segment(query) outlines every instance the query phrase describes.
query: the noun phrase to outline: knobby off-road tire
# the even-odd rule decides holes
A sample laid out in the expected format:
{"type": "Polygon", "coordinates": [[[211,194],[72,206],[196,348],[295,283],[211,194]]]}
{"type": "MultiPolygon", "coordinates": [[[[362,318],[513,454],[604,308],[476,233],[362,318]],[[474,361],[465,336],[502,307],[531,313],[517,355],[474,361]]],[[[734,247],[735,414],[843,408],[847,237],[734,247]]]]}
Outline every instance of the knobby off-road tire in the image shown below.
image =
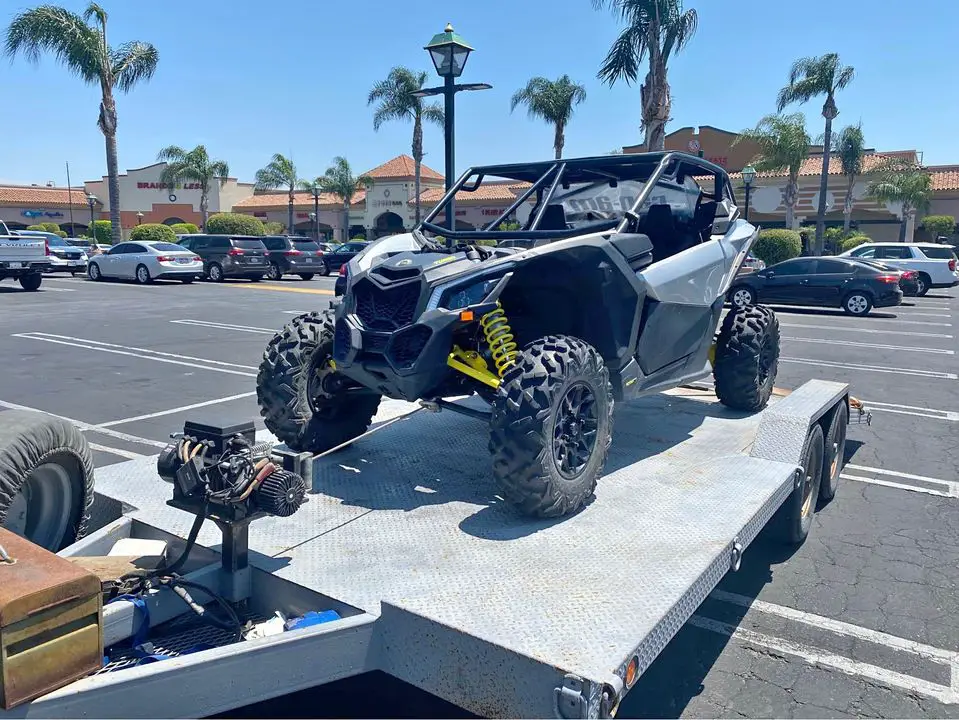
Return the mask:
{"type": "Polygon", "coordinates": [[[802,475],[799,484],[779,508],[770,523],[770,529],[777,540],[788,545],[796,545],[804,542],[810,530],[817,503],[822,477],[824,449],[824,440],[822,428],[818,423],[813,425],[807,436],[802,455],[802,475]]]}
{"type": "Polygon", "coordinates": [[[367,430],[382,398],[375,394],[319,393],[321,375],[334,372],[328,365],[332,357],[334,329],[332,311],[309,313],[295,317],[269,342],[260,365],[257,378],[257,399],[266,427],[295,452],[323,452],[354,438],[367,430]]]}
{"type": "Polygon", "coordinates": [[[505,375],[492,403],[489,449],[492,456],[493,474],[505,500],[527,515],[546,518],[567,515],[577,510],[592,494],[605,465],[612,437],[613,417],[613,397],[607,369],[600,354],[584,341],[568,336],[548,336],[528,344],[517,356],[514,365],[505,375]],[[562,437],[581,439],[589,449],[588,456],[576,463],[567,455],[556,458],[563,445],[562,437]]]}
{"type": "Polygon", "coordinates": [[[778,362],[780,351],[780,331],[778,319],[770,308],[760,305],[734,308],[725,316],[718,337],[713,373],[717,398],[725,405],[733,409],[756,412],[765,407],[771,395],[778,371],[778,362]]]}
{"type": "Polygon", "coordinates": [[[0,526],[14,531],[55,553],[85,535],[94,498],[94,468],[92,452],[79,430],[71,423],[35,412],[12,410],[0,413],[0,526]]]}

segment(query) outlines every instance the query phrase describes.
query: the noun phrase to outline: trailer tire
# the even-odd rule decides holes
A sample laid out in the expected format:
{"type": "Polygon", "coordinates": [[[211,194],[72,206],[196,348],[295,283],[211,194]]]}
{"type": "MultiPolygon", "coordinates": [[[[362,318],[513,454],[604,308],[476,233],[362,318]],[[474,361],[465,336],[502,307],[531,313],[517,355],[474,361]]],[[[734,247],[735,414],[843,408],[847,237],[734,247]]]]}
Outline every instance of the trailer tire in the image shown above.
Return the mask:
{"type": "Polygon", "coordinates": [[[606,462],[612,437],[613,397],[608,371],[601,356],[592,346],[577,338],[566,336],[548,336],[528,344],[517,356],[513,365],[505,374],[492,402],[489,448],[494,476],[505,500],[528,516],[549,518],[567,515],[579,509],[593,493],[606,462]],[[570,442],[578,449],[583,444],[588,452],[586,456],[570,456],[570,442]]]}
{"type": "Polygon", "coordinates": [[[306,313],[296,317],[274,336],[267,346],[258,371],[256,387],[257,399],[267,429],[294,451],[320,453],[355,438],[367,430],[379,406],[381,396],[373,393],[349,394],[324,390],[324,382],[329,374],[336,374],[329,363],[332,358],[334,330],[332,311],[306,313]]]}
{"type": "Polygon", "coordinates": [[[833,499],[837,489],[840,475],[843,466],[848,422],[848,409],[844,401],[838,404],[831,414],[824,439],[824,457],[822,471],[822,478],[819,491],[819,500],[824,503],[833,499]]]}
{"type": "Polygon", "coordinates": [[[762,305],[750,305],[731,309],[724,318],[718,335],[713,372],[717,397],[721,403],[733,409],[755,412],[765,408],[772,393],[778,371],[778,362],[780,350],[780,334],[779,321],[772,309],[762,305]]]}
{"type": "Polygon", "coordinates": [[[802,455],[802,477],[799,486],[794,489],[777,512],[772,522],[774,532],[781,542],[792,545],[797,545],[804,542],[810,531],[813,517],[816,507],[822,476],[824,449],[824,435],[821,426],[817,423],[812,426],[807,436],[802,455]]]}
{"type": "Polygon", "coordinates": [[[11,410],[0,413],[0,525],[17,533],[52,552],[57,552],[85,535],[94,498],[94,470],[92,452],[86,440],[72,423],[36,412],[11,410]]]}

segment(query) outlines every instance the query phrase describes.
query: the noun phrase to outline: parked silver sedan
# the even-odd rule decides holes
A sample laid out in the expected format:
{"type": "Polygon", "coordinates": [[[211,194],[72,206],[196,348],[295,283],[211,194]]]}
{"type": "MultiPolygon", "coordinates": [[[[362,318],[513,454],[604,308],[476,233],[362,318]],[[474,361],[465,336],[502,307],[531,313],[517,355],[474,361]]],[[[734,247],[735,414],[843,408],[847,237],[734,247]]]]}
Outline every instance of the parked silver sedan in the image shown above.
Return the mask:
{"type": "Polygon", "coordinates": [[[134,279],[141,284],[147,284],[156,279],[176,279],[188,284],[203,273],[203,263],[199,256],[177,244],[161,242],[140,242],[126,241],[113,246],[107,251],[100,255],[93,256],[88,262],[88,275],[91,280],[97,281],[105,278],[134,279]]]}

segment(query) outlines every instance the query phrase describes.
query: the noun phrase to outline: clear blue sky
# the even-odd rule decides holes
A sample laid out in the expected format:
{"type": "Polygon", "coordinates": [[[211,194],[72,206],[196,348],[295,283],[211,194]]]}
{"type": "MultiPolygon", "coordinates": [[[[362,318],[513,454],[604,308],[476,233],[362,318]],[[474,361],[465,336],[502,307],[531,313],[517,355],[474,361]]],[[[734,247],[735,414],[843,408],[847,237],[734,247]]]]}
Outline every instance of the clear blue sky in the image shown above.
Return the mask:
{"type": "MultiPolygon", "coordinates": [[[[188,148],[203,142],[214,157],[228,161],[233,175],[249,182],[274,152],[292,153],[302,177],[320,175],[334,155],[345,155],[359,172],[410,150],[411,126],[394,122],[374,133],[365,95],[396,63],[434,71],[422,46],[449,21],[475,47],[462,81],[491,83],[494,89],[457,96],[457,169],[479,163],[550,158],[552,129],[519,111],[509,115],[509,96],[531,76],[567,74],[587,87],[587,102],[579,107],[567,132],[566,156],[597,154],[640,141],[638,87],[619,84],[610,88],[596,80],[596,71],[619,27],[610,12],[593,10],[590,0],[379,1],[264,0],[100,0],[110,14],[109,29],[111,44],[137,39],[154,43],[161,60],[153,81],[118,99],[120,169],[152,164],[159,148],[174,143],[188,148]]],[[[671,60],[673,118],[666,130],[703,123],[735,131],[754,124],[762,114],[773,111],[776,92],[785,83],[790,63],[799,56],[835,51],[857,71],[856,81],[838,97],[840,126],[862,120],[867,144],[880,150],[919,149],[928,165],[959,162],[955,131],[959,108],[953,48],[959,21],[959,1],[915,0],[907,6],[887,0],[807,0],[800,2],[685,0],[699,12],[699,31],[685,52],[671,60]]],[[[99,88],[84,85],[46,55],[38,67],[1,58],[0,179],[4,181],[65,184],[64,161],[70,161],[73,183],[105,174],[104,141],[96,126],[99,88]]],[[[427,164],[443,172],[443,150],[441,129],[426,130],[427,164]]],[[[5,26],[30,0],[1,0],[0,19],[5,26]]],[[[813,137],[822,130],[819,104],[804,105],[813,137]]],[[[78,12],[87,4],[80,0],[62,0],[78,12]]]]}

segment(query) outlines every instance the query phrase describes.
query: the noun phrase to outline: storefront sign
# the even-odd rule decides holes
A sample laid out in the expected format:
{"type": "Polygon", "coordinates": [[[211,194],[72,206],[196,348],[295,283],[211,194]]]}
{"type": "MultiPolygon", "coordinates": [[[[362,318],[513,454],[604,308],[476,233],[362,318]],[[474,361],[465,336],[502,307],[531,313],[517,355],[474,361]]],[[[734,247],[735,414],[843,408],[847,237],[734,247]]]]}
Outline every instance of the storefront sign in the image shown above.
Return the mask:
{"type": "Polygon", "coordinates": [[[56,211],[37,211],[30,210],[21,212],[21,216],[29,218],[48,217],[50,218],[61,217],[65,216],[62,212],[56,211]]]}
{"type": "Polygon", "coordinates": [[[395,200],[382,199],[378,200],[373,200],[371,203],[373,207],[399,207],[404,205],[403,200],[395,200]]]}
{"type": "Polygon", "coordinates": [[[202,189],[202,184],[194,182],[192,183],[178,183],[142,182],[137,182],[137,189],[145,189],[166,190],[170,189],[181,190],[198,190],[202,189]]]}

